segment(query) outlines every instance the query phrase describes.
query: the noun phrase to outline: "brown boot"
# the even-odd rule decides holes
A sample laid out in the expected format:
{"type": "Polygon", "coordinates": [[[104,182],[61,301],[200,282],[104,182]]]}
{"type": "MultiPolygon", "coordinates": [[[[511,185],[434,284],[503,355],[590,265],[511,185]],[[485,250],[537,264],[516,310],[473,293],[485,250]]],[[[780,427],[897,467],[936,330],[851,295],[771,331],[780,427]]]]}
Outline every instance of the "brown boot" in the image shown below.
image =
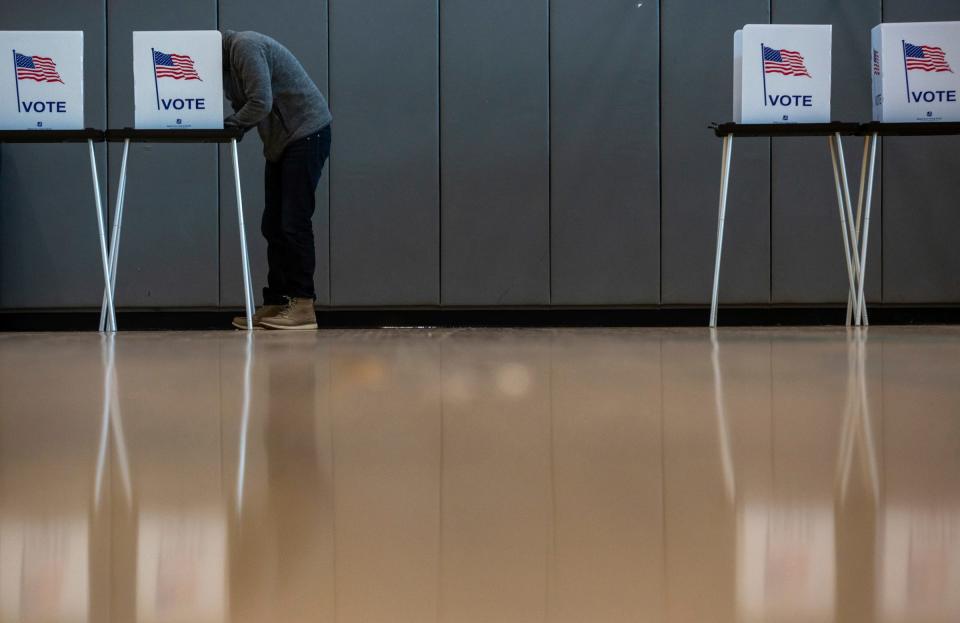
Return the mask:
{"type": "Polygon", "coordinates": [[[288,298],[286,303],[279,311],[272,315],[264,317],[260,322],[261,326],[271,329],[292,330],[314,330],[318,328],[315,309],[313,300],[309,298],[288,298]]]}
{"type": "MultiPolygon", "coordinates": [[[[273,315],[280,311],[283,306],[279,305],[264,305],[257,309],[253,317],[253,321],[254,329],[262,328],[260,322],[264,317],[273,315]]],[[[246,315],[234,317],[232,324],[236,329],[247,330],[247,320],[246,315]]]]}

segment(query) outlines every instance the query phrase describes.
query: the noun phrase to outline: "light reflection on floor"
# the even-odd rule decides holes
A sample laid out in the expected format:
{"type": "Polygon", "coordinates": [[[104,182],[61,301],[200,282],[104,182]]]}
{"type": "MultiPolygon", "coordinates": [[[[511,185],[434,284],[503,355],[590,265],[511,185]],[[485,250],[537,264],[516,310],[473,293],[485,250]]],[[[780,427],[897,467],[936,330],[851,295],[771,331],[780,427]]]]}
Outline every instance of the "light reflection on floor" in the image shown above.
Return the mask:
{"type": "Polygon", "coordinates": [[[130,333],[108,338],[93,334],[0,334],[0,622],[193,623],[240,621],[449,622],[958,621],[960,613],[960,328],[841,329],[637,330],[404,330],[302,333],[130,333]]]}

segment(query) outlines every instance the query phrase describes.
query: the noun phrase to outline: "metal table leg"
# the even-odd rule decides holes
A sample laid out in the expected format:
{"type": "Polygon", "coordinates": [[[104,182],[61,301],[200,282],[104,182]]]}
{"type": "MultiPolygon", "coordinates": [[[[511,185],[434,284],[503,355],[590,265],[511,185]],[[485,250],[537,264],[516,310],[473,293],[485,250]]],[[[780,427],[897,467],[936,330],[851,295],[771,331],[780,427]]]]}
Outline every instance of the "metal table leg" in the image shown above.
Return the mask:
{"type": "MultiPolygon", "coordinates": [[[[124,144],[119,183],[110,246],[110,262],[109,266],[110,278],[110,291],[115,293],[119,249],[127,175],[127,166],[130,142],[128,138],[124,144]]],[[[100,331],[104,331],[105,321],[105,303],[101,308],[100,331]]],[[[117,330],[115,318],[114,320],[113,332],[117,330]]]]}
{"type": "Polygon", "coordinates": [[[866,143],[869,148],[868,176],[866,182],[864,217],[862,229],[862,240],[860,248],[860,259],[861,275],[858,292],[856,320],[859,325],[861,321],[861,315],[863,324],[869,324],[865,302],[864,286],[866,275],[866,268],[872,200],[874,182],[878,134],[874,133],[866,138],[866,143]]]}
{"type": "MultiPolygon", "coordinates": [[[[843,193],[845,201],[845,212],[847,220],[847,235],[849,239],[848,245],[851,250],[851,255],[855,279],[855,284],[859,284],[862,274],[859,257],[859,217],[855,218],[847,173],[847,168],[840,134],[835,134],[835,144],[837,149],[843,193]]],[[[848,295],[848,302],[851,298],[856,300],[857,290],[856,286],[848,295]]],[[[859,326],[860,320],[855,318],[855,323],[859,326]]]]}
{"type": "MultiPolygon", "coordinates": [[[[104,294],[105,312],[108,319],[107,330],[116,331],[116,322],[108,256],[108,250],[106,244],[106,230],[96,160],[94,145],[92,140],[88,140],[88,147],[92,179],[94,190],[97,224],[105,290],[104,294]]],[[[100,327],[100,331],[104,331],[104,321],[102,316],[100,327]]]]}
{"type": "MultiPolygon", "coordinates": [[[[850,256],[856,257],[856,246],[852,251],[850,244],[850,233],[848,229],[848,215],[850,211],[847,202],[849,191],[844,189],[844,185],[842,181],[846,179],[845,168],[842,177],[839,168],[842,164],[837,162],[842,156],[842,152],[838,151],[839,135],[831,135],[828,139],[831,154],[840,219],[848,277],[849,296],[856,296],[859,273],[859,257],[856,261],[856,273],[854,262],[850,256]]],[[[851,324],[848,319],[847,325],[851,324]]]]}
{"type": "Polygon", "coordinates": [[[245,296],[245,301],[247,324],[247,330],[251,332],[254,328],[253,323],[253,297],[247,244],[246,240],[239,168],[238,149],[236,139],[231,139],[231,146],[236,191],[238,222],[241,247],[242,262],[245,296]]]}
{"type": "Polygon", "coordinates": [[[733,135],[726,135],[723,140],[723,147],[721,167],[721,179],[717,239],[713,285],[709,326],[714,329],[717,325],[718,293],[726,209],[728,197],[729,183],[733,146],[733,135]]]}

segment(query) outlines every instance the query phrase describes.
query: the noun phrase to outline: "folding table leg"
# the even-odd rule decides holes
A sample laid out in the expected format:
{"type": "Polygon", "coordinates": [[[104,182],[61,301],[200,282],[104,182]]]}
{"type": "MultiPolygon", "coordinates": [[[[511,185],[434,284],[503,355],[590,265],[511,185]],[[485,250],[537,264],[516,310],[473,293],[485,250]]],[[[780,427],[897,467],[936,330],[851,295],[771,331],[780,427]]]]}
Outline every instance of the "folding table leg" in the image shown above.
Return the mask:
{"type": "MultiPolygon", "coordinates": [[[[109,268],[111,293],[115,292],[118,260],[119,244],[121,231],[127,175],[127,166],[130,142],[128,138],[124,144],[120,175],[110,246],[110,263],[109,268]]],[[[101,332],[104,330],[105,320],[105,308],[102,304],[100,323],[101,332]]],[[[117,331],[115,318],[112,330],[117,331]]]]}
{"type": "Polygon", "coordinates": [[[870,147],[869,162],[869,171],[866,185],[864,221],[862,228],[862,241],[860,249],[860,260],[861,274],[857,299],[857,323],[861,323],[861,315],[863,324],[869,324],[865,303],[864,286],[866,275],[866,267],[872,199],[875,171],[878,134],[874,133],[866,138],[870,147]]]}
{"type": "Polygon", "coordinates": [[[253,331],[253,305],[252,282],[250,272],[248,250],[246,241],[240,177],[238,151],[236,139],[231,139],[231,145],[237,203],[238,224],[241,247],[242,263],[244,283],[247,326],[248,331],[253,331]]]}
{"type": "Polygon", "coordinates": [[[857,291],[857,285],[861,278],[861,271],[858,251],[859,247],[859,240],[850,191],[845,158],[840,134],[835,134],[834,138],[840,169],[840,175],[845,205],[844,211],[847,223],[847,243],[851,251],[851,256],[855,280],[853,289],[848,295],[848,301],[851,296],[855,299],[857,291]]]}
{"type": "MultiPolygon", "coordinates": [[[[832,161],[839,212],[842,237],[843,237],[845,258],[847,267],[849,292],[850,295],[854,295],[857,290],[853,262],[851,258],[851,253],[849,232],[847,226],[847,218],[844,192],[842,186],[841,177],[838,167],[838,155],[837,144],[840,140],[832,134],[828,139],[832,161]]],[[[847,324],[850,324],[849,319],[847,324]]]]}
{"type": "MultiPolygon", "coordinates": [[[[854,238],[857,242],[857,249],[859,249],[859,244],[862,224],[864,196],[866,181],[868,160],[869,156],[869,137],[867,137],[864,142],[860,180],[857,204],[854,238]]],[[[849,295],[846,314],[846,322],[849,326],[853,317],[853,311],[856,306],[855,296],[849,295]]]]}
{"type": "MultiPolygon", "coordinates": [[[[92,179],[94,190],[97,223],[102,267],[104,278],[106,311],[109,319],[108,330],[116,331],[116,323],[113,299],[113,291],[110,281],[110,272],[108,258],[108,252],[106,244],[106,230],[97,169],[94,145],[92,140],[88,140],[88,147],[92,179]]],[[[102,320],[100,330],[104,330],[102,320]]]]}
{"type": "Polygon", "coordinates": [[[717,325],[718,292],[726,210],[728,197],[729,183],[734,137],[728,134],[723,140],[723,149],[721,167],[721,180],[718,223],[717,241],[710,318],[709,326],[714,329],[717,325]]]}

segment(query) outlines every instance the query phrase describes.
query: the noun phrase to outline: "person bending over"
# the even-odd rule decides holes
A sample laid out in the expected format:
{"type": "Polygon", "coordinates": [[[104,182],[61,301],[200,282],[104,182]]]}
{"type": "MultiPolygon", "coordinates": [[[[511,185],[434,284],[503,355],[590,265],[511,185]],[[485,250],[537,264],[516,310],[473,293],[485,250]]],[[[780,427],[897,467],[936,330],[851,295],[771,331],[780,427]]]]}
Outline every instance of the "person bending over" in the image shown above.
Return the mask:
{"type": "MultiPolygon", "coordinates": [[[[271,37],[252,31],[238,32],[227,30],[223,32],[223,56],[224,92],[234,111],[225,121],[225,127],[257,128],[264,146],[265,166],[265,201],[261,230],[267,242],[268,272],[267,285],[263,291],[264,304],[254,313],[254,326],[272,329],[316,329],[314,274],[316,261],[312,222],[315,205],[315,191],[330,151],[332,115],[324,97],[292,52],[271,37]]],[[[233,319],[233,325],[240,329],[247,329],[247,320],[244,316],[233,319]]]]}

